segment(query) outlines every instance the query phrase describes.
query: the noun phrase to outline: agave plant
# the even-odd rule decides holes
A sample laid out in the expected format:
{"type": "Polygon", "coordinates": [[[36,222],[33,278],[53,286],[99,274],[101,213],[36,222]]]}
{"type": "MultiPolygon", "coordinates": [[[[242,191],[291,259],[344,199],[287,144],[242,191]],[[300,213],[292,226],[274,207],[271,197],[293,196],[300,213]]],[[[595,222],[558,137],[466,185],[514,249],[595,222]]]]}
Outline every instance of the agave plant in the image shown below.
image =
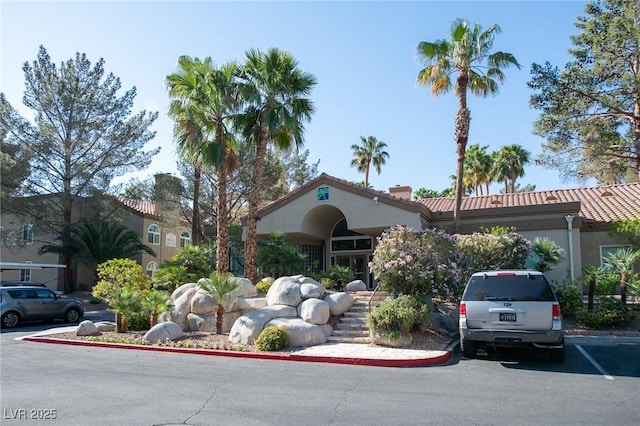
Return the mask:
{"type": "Polygon", "coordinates": [[[242,281],[231,273],[221,273],[215,270],[209,277],[209,279],[200,281],[200,286],[206,291],[217,297],[216,314],[216,334],[222,334],[222,323],[224,312],[225,314],[224,306],[233,292],[240,288],[242,281]]]}

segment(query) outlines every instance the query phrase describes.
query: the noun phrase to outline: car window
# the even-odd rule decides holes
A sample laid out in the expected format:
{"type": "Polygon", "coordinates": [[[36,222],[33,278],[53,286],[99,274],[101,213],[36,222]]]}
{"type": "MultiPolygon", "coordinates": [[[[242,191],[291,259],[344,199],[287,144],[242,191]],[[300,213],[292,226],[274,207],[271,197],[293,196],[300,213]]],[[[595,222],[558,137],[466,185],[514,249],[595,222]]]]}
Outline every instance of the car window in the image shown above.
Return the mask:
{"type": "Polygon", "coordinates": [[[13,298],[16,299],[22,299],[27,298],[27,293],[23,290],[8,290],[9,295],[13,298]]]}
{"type": "Polygon", "coordinates": [[[516,301],[555,301],[554,293],[543,275],[516,275],[514,276],[478,276],[472,277],[462,297],[463,301],[505,300],[516,301]]]}
{"type": "Polygon", "coordinates": [[[47,289],[43,289],[41,290],[37,290],[35,291],[39,299],[54,299],[55,297],[54,293],[53,293],[47,289]]]}

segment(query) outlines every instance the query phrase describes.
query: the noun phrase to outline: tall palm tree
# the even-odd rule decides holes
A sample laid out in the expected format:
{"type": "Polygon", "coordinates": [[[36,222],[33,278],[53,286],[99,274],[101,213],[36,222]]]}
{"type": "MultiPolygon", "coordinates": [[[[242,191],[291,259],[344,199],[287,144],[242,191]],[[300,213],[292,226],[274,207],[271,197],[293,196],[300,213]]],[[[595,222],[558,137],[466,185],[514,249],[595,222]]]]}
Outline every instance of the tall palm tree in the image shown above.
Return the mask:
{"type": "Polygon", "coordinates": [[[84,223],[72,225],[69,240],[65,241],[58,245],[52,244],[43,245],[39,250],[40,254],[67,252],[71,257],[71,264],[74,268],[80,265],[84,265],[91,269],[95,275],[97,265],[111,259],[127,259],[142,253],[147,253],[155,257],[156,253],[151,248],[142,242],[140,235],[123,225],[113,222],[102,222],[98,224],[84,223]]]}
{"type": "Polygon", "coordinates": [[[640,250],[634,251],[631,247],[617,249],[608,254],[603,260],[603,266],[605,270],[614,272],[620,275],[621,301],[623,305],[626,305],[627,299],[626,294],[627,283],[634,271],[634,265],[640,261],[640,250]]]}
{"type": "Polygon", "coordinates": [[[245,276],[254,283],[257,277],[257,214],[260,198],[260,187],[268,144],[283,150],[291,149],[293,144],[297,148],[303,145],[304,123],[310,119],[314,111],[313,103],[308,97],[316,83],[316,78],[311,74],[298,69],[298,63],[290,53],[271,47],[266,53],[252,48],[246,54],[246,61],[241,73],[240,91],[245,107],[239,123],[247,140],[253,143],[255,151],[248,210],[248,222],[245,251],[245,276]]]}
{"type": "Polygon", "coordinates": [[[419,73],[417,78],[418,84],[431,87],[431,93],[435,96],[446,94],[452,89],[454,93],[459,99],[459,107],[455,122],[455,136],[457,157],[456,180],[456,201],[454,207],[454,232],[458,232],[460,221],[460,210],[463,192],[464,161],[470,126],[470,112],[467,106],[467,91],[484,97],[498,93],[498,84],[505,80],[503,69],[512,66],[522,68],[511,53],[499,52],[490,53],[493,46],[494,36],[500,32],[500,27],[494,24],[485,31],[477,24],[472,25],[466,20],[458,19],[453,22],[449,40],[438,40],[434,42],[420,42],[418,46],[418,55],[425,61],[425,66],[419,73]],[[452,75],[457,75],[453,82],[452,75]]]}
{"type": "Polygon", "coordinates": [[[351,147],[354,157],[350,164],[352,167],[356,167],[359,172],[365,173],[364,187],[369,188],[369,174],[372,162],[378,174],[381,172],[381,166],[385,164],[389,154],[383,149],[387,147],[387,144],[382,141],[378,141],[374,136],[365,137],[361,136],[361,145],[353,144],[351,147]]]}
{"type": "MultiPolygon", "coordinates": [[[[236,142],[233,134],[228,127],[238,111],[237,75],[240,67],[234,62],[225,63],[217,69],[209,57],[203,61],[184,56],[178,59],[178,72],[168,75],[166,79],[169,96],[173,99],[169,112],[176,120],[176,127],[174,133],[185,158],[191,159],[195,169],[200,162],[215,167],[218,182],[217,189],[216,218],[217,238],[216,269],[222,272],[227,272],[229,267],[229,253],[227,186],[229,173],[236,167],[236,142]]],[[[194,185],[194,213],[197,212],[199,185],[194,185]]],[[[196,179],[200,176],[196,170],[196,179]]]]}
{"type": "Polygon", "coordinates": [[[478,144],[473,144],[467,149],[465,157],[465,164],[464,168],[465,172],[465,180],[469,182],[476,195],[483,195],[483,185],[486,185],[487,196],[489,193],[489,186],[491,182],[491,173],[493,162],[491,155],[486,152],[488,145],[482,146],[482,147],[478,144]]]}
{"type": "Polygon", "coordinates": [[[494,158],[494,172],[493,174],[497,181],[505,183],[505,193],[516,193],[516,179],[525,175],[524,166],[530,162],[530,153],[519,144],[513,144],[502,147],[497,153],[494,158]]]}

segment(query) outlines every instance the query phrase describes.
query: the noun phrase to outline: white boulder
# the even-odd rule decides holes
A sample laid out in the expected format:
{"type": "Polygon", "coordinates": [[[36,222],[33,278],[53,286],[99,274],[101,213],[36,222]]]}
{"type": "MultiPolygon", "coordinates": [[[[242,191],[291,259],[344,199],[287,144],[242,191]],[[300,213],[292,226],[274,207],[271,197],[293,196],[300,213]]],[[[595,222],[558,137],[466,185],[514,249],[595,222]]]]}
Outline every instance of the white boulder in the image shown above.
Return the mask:
{"type": "Polygon", "coordinates": [[[235,291],[231,293],[230,297],[234,299],[241,297],[253,297],[257,295],[257,291],[254,286],[249,279],[245,278],[240,278],[241,284],[239,288],[235,291]]]}
{"type": "Polygon", "coordinates": [[[350,282],[346,285],[345,289],[347,292],[366,291],[367,289],[366,284],[361,280],[355,280],[350,282]]]}
{"type": "Polygon", "coordinates": [[[309,346],[321,344],[327,342],[327,337],[323,328],[317,325],[311,324],[299,318],[274,318],[265,324],[265,327],[271,326],[282,327],[286,329],[289,340],[291,346],[309,346]]]}
{"type": "Polygon", "coordinates": [[[304,282],[300,284],[300,288],[301,296],[303,300],[313,298],[321,299],[325,296],[326,291],[325,287],[321,284],[316,282],[304,282]]]}
{"type": "Polygon", "coordinates": [[[113,322],[106,321],[102,321],[95,323],[95,325],[99,332],[112,332],[116,330],[116,324],[113,322]]]}
{"type": "Polygon", "coordinates": [[[301,296],[299,279],[295,277],[288,277],[281,277],[274,281],[274,282],[269,289],[266,296],[267,300],[267,305],[285,305],[295,307],[302,301],[302,296],[301,296]]]}
{"type": "Polygon", "coordinates": [[[344,292],[334,293],[328,295],[323,299],[329,304],[330,314],[336,316],[341,315],[350,309],[354,302],[354,298],[350,294],[344,292]]]}
{"type": "Polygon", "coordinates": [[[155,342],[167,340],[167,339],[172,341],[178,339],[184,335],[182,327],[179,324],[171,322],[163,322],[165,323],[160,323],[151,328],[143,337],[143,340],[151,342],[155,342]]]}
{"type": "Polygon", "coordinates": [[[309,323],[318,325],[325,324],[328,322],[330,315],[329,305],[326,301],[317,299],[307,299],[298,305],[297,310],[298,316],[303,320],[309,323]]]}
{"type": "Polygon", "coordinates": [[[175,289],[171,296],[171,301],[174,302],[187,291],[191,289],[196,287],[198,285],[195,283],[186,283],[188,284],[184,284],[179,287],[175,289]]]}
{"type": "Polygon", "coordinates": [[[99,331],[97,327],[92,321],[88,320],[84,320],[78,324],[75,334],[78,336],[89,336],[94,335],[99,333],[99,331]]]}
{"type": "MultiPolygon", "coordinates": [[[[202,315],[210,315],[215,312],[215,308],[217,304],[217,297],[202,290],[198,290],[193,296],[191,300],[191,305],[190,312],[195,314],[202,315]]],[[[193,328],[190,329],[194,330],[193,328]]]]}
{"type": "Polygon", "coordinates": [[[175,299],[169,316],[171,321],[180,325],[184,331],[189,331],[190,329],[188,324],[187,317],[190,312],[191,306],[191,301],[197,290],[196,285],[193,285],[185,291],[181,292],[180,296],[175,299]]]}
{"type": "Polygon", "coordinates": [[[291,306],[277,305],[275,306],[267,306],[266,308],[250,312],[238,318],[233,325],[229,333],[229,339],[231,343],[253,344],[257,338],[267,322],[273,318],[280,317],[297,317],[297,310],[291,306]]]}

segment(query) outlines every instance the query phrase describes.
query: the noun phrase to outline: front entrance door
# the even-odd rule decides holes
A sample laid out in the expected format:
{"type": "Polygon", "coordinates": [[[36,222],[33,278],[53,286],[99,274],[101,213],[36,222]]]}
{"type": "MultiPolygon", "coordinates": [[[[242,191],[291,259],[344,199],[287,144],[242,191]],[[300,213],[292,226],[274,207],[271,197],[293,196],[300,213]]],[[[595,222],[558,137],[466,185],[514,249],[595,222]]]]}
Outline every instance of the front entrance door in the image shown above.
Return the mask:
{"type": "Polygon", "coordinates": [[[368,289],[370,287],[367,270],[367,255],[345,255],[341,256],[336,256],[336,264],[344,267],[348,267],[353,275],[355,280],[362,280],[366,284],[368,289]]]}

